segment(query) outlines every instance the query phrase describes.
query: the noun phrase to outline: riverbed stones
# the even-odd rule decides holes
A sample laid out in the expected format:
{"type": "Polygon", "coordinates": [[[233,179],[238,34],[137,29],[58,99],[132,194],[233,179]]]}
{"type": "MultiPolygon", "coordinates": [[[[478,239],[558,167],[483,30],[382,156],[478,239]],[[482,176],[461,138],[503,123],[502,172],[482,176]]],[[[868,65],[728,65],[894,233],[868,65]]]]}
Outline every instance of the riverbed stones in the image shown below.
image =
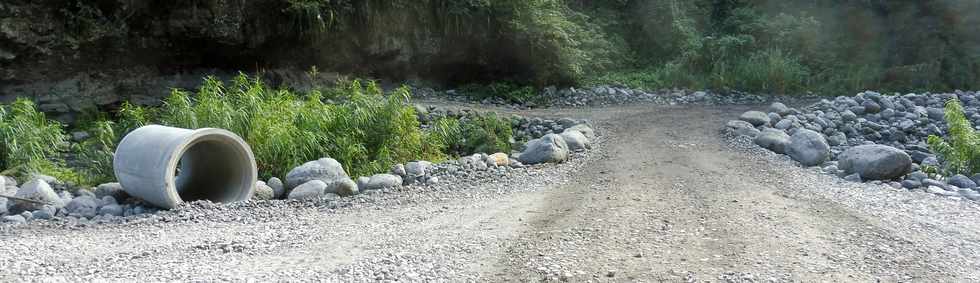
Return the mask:
{"type": "Polygon", "coordinates": [[[48,183],[42,179],[38,178],[26,183],[18,189],[14,196],[20,198],[38,201],[41,203],[16,200],[10,200],[10,204],[9,211],[12,213],[19,213],[23,211],[31,211],[39,209],[46,205],[50,205],[57,208],[63,207],[65,205],[59,196],[54,191],[48,183]]]}
{"type": "Polygon", "coordinates": [[[751,124],[755,127],[769,125],[771,120],[769,116],[765,113],[760,111],[747,111],[740,115],[739,119],[747,122],[751,124]]]}
{"type": "Polygon", "coordinates": [[[806,129],[800,129],[791,135],[789,146],[786,151],[789,156],[804,166],[814,166],[819,165],[830,158],[830,147],[822,134],[806,129]]]}
{"type": "Polygon", "coordinates": [[[897,179],[911,172],[912,160],[910,156],[903,151],[893,147],[882,145],[862,145],[849,148],[838,157],[840,169],[849,174],[855,173],[860,175],[865,180],[888,180],[897,179]]]}
{"type": "Polygon", "coordinates": [[[753,139],[761,132],[750,123],[745,121],[739,120],[730,120],[725,126],[735,134],[739,136],[746,136],[753,139]]]}
{"type": "Polygon", "coordinates": [[[770,128],[766,128],[755,138],[754,142],[758,145],[777,153],[782,154],[786,153],[786,149],[790,143],[790,136],[781,130],[770,128]]]}

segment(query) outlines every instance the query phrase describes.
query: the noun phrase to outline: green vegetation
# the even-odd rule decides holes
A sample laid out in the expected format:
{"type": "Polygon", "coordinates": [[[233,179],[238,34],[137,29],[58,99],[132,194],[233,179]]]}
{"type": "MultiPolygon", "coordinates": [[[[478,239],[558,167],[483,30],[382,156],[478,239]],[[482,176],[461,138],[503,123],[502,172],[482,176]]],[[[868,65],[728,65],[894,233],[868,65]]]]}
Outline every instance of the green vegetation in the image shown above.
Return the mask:
{"type": "Polygon", "coordinates": [[[0,109],[0,140],[4,141],[0,149],[0,166],[5,169],[4,174],[23,175],[34,172],[45,172],[65,178],[69,177],[64,167],[61,154],[68,149],[69,143],[63,131],[64,126],[56,121],[48,120],[43,113],[36,110],[34,103],[26,99],[18,99],[13,103],[0,109]]]}
{"type": "Polygon", "coordinates": [[[305,162],[327,156],[337,159],[352,176],[363,176],[387,171],[392,165],[413,160],[439,161],[447,157],[483,152],[509,152],[512,134],[510,121],[491,114],[461,119],[441,119],[432,130],[422,130],[414,108],[409,104],[410,94],[406,87],[386,94],[373,82],[364,84],[356,80],[333,89],[316,90],[301,96],[286,90],[272,90],[259,80],[240,74],[228,84],[211,77],[207,78],[196,93],[175,89],[159,108],[147,108],[124,103],[114,117],[101,113],[91,114],[79,125],[91,136],[81,142],[73,144],[69,142],[63,125],[47,119],[29,100],[22,99],[0,110],[0,138],[4,142],[0,152],[0,165],[8,170],[4,173],[21,175],[39,172],[78,184],[93,185],[113,180],[112,160],[116,145],[125,134],[141,126],[152,123],[185,128],[223,128],[239,134],[253,149],[261,177],[283,176],[291,169],[305,162]],[[342,102],[325,103],[324,93],[342,102]],[[71,156],[71,161],[66,164],[62,156],[71,156]]]}
{"type": "Polygon", "coordinates": [[[946,103],[945,112],[945,119],[948,125],[948,136],[945,140],[941,137],[935,136],[930,136],[927,142],[931,151],[940,156],[944,162],[944,172],[952,174],[966,174],[971,175],[976,173],[980,173],[980,136],[974,130],[971,124],[965,115],[963,108],[957,99],[952,99],[946,103]]]}
{"type": "Polygon", "coordinates": [[[431,132],[433,139],[438,140],[440,144],[445,146],[442,150],[454,156],[460,156],[477,152],[490,153],[502,152],[510,153],[513,136],[511,123],[506,119],[499,118],[493,113],[462,120],[451,118],[442,118],[436,122],[431,132]]]}

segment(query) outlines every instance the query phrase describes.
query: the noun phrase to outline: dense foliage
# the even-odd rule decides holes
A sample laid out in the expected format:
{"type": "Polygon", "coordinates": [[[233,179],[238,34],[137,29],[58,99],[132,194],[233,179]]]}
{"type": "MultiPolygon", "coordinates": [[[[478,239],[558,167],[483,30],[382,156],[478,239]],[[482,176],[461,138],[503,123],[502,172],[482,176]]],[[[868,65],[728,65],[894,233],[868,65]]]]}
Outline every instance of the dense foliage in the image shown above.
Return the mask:
{"type": "Polygon", "coordinates": [[[947,173],[956,174],[971,174],[980,173],[980,136],[974,131],[973,127],[964,113],[963,107],[957,99],[952,99],[946,103],[945,112],[945,119],[948,125],[948,134],[945,139],[938,136],[930,136],[927,141],[930,149],[941,157],[944,162],[944,169],[947,173]]]}
{"type": "Polygon", "coordinates": [[[1,166],[14,174],[44,173],[78,184],[92,185],[113,180],[112,160],[116,145],[126,133],[146,124],[159,124],[187,128],[224,128],[239,135],[252,147],[261,177],[283,176],[291,169],[307,161],[328,157],[338,160],[352,176],[362,176],[387,171],[392,165],[413,160],[438,161],[447,157],[483,152],[509,152],[512,138],[511,122],[491,114],[465,119],[443,119],[428,130],[423,130],[414,108],[409,104],[410,94],[406,87],[385,94],[374,82],[364,84],[356,80],[335,88],[317,90],[301,95],[285,90],[273,90],[258,79],[240,75],[227,84],[212,77],[207,78],[196,93],[175,89],[160,107],[148,108],[126,103],[114,114],[96,113],[82,121],[79,127],[90,135],[82,141],[74,144],[69,142],[63,125],[48,119],[28,100],[19,100],[11,105],[0,108],[0,140],[4,141],[0,153],[1,166]],[[63,156],[69,156],[70,160],[65,163],[63,156]]]}
{"type": "MultiPolygon", "coordinates": [[[[975,31],[980,22],[980,2],[955,0],[918,1],[772,0],[364,0],[150,1],[99,0],[47,1],[36,5],[56,12],[45,17],[58,21],[37,23],[24,18],[23,25],[44,24],[38,31],[56,33],[37,47],[18,43],[13,50],[40,50],[20,55],[12,67],[33,71],[38,63],[54,62],[53,71],[93,68],[85,64],[66,66],[75,61],[31,60],[51,55],[42,50],[88,50],[93,56],[58,56],[62,58],[110,57],[117,52],[130,57],[98,63],[127,65],[151,52],[159,58],[142,60],[162,69],[205,67],[240,70],[317,65],[331,71],[395,79],[421,79],[460,85],[509,81],[531,86],[617,84],[653,89],[677,87],[727,89],[785,94],[813,91],[828,94],[847,94],[862,90],[901,91],[976,89],[980,83],[980,36],[975,31]],[[124,53],[133,46],[148,48],[137,53],[124,53]]],[[[18,14],[0,9],[0,13],[20,22],[18,14]]]]}

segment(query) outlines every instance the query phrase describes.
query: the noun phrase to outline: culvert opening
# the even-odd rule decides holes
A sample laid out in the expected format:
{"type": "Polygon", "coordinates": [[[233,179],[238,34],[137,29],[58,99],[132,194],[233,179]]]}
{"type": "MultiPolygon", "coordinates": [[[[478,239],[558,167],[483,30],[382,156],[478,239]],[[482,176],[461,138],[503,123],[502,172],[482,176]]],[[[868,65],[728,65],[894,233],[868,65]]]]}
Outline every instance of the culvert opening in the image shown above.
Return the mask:
{"type": "Polygon", "coordinates": [[[186,201],[208,200],[214,202],[231,202],[243,199],[249,191],[241,189],[251,186],[250,167],[250,161],[233,140],[222,136],[205,136],[193,142],[182,152],[179,161],[173,171],[175,188],[181,200],[186,201]]]}

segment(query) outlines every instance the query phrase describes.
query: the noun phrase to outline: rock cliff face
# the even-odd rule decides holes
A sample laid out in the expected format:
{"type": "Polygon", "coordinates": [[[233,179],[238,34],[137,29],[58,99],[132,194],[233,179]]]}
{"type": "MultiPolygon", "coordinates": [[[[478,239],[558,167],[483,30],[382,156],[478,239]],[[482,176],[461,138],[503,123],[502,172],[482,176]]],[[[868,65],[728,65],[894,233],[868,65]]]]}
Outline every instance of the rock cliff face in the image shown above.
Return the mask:
{"type": "Polygon", "coordinates": [[[323,17],[333,17],[325,12],[293,11],[283,0],[190,0],[168,1],[94,0],[10,0],[0,2],[0,100],[8,101],[18,96],[33,97],[44,111],[62,114],[63,120],[70,120],[72,114],[91,108],[110,108],[125,100],[152,105],[172,87],[193,88],[203,75],[237,71],[262,72],[275,84],[295,82],[311,65],[327,70],[398,79],[437,78],[448,80],[468,80],[475,76],[492,76],[501,72],[496,66],[507,66],[511,70],[520,68],[508,63],[507,48],[487,48],[494,27],[454,22],[436,15],[425,15],[426,7],[378,9],[371,17],[344,19],[355,24],[324,22],[323,17]],[[489,62],[486,58],[495,58],[502,61],[489,62]]]}

